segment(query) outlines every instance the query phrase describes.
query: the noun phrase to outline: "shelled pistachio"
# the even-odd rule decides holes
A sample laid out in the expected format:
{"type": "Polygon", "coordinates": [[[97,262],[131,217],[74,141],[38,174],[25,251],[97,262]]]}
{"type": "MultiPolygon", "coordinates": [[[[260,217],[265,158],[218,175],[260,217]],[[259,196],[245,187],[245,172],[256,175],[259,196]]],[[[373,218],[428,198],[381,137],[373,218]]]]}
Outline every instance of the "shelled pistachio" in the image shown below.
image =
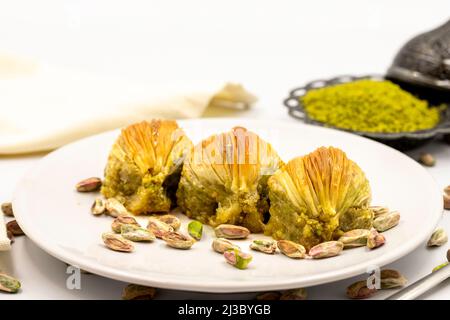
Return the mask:
{"type": "Polygon", "coordinates": [[[14,216],[13,212],[12,203],[10,202],[5,202],[7,203],[3,203],[2,202],[1,209],[5,216],[12,217],[14,216]]]}
{"type": "Polygon", "coordinates": [[[128,284],[124,289],[122,293],[122,299],[125,300],[153,300],[156,295],[157,291],[157,289],[152,287],[150,287],[134,284],[128,284]]]}
{"type": "Polygon", "coordinates": [[[213,240],[212,245],[213,250],[219,253],[223,253],[231,249],[236,249],[240,250],[239,246],[238,246],[234,244],[228,240],[223,238],[217,238],[213,240]]]}
{"type": "Polygon", "coordinates": [[[394,227],[399,224],[400,217],[400,213],[397,211],[393,211],[386,214],[381,215],[374,219],[373,223],[373,227],[379,232],[383,232],[394,227]]]}
{"type": "Polygon", "coordinates": [[[345,249],[349,248],[353,248],[362,246],[366,246],[367,242],[367,239],[369,235],[369,230],[365,229],[355,229],[344,233],[339,239],[339,241],[343,243],[345,249]]]}
{"type": "Polygon", "coordinates": [[[100,178],[96,177],[90,177],[92,178],[88,178],[81,181],[76,184],[76,190],[79,192],[89,192],[98,191],[102,185],[102,181],[100,178]]]}
{"type": "Polygon", "coordinates": [[[242,270],[247,268],[249,264],[252,260],[252,256],[250,254],[246,253],[243,252],[235,248],[224,252],[224,257],[227,262],[237,268],[242,270]]]}
{"type": "Polygon", "coordinates": [[[439,228],[435,230],[428,241],[427,244],[428,247],[439,246],[443,245],[443,244],[447,243],[448,239],[448,237],[444,229],[440,228],[439,228]]]}
{"type": "Polygon", "coordinates": [[[171,214],[164,214],[166,215],[159,216],[158,219],[163,222],[172,227],[174,231],[178,230],[180,228],[181,224],[181,223],[180,219],[175,216],[171,214]]]}
{"type": "Polygon", "coordinates": [[[380,277],[381,285],[381,289],[390,289],[404,286],[407,282],[407,280],[399,271],[390,269],[383,269],[385,270],[381,270],[380,277]]]}
{"type": "Polygon", "coordinates": [[[309,250],[309,254],[312,258],[317,259],[327,258],[339,255],[342,251],[344,247],[343,243],[339,241],[327,241],[329,242],[324,242],[317,245],[313,247],[309,250]]]}
{"type": "Polygon", "coordinates": [[[2,291],[10,293],[17,293],[21,287],[21,283],[16,279],[4,273],[0,273],[0,291],[2,291]]]}
{"type": "Polygon", "coordinates": [[[134,250],[134,246],[132,242],[124,238],[120,235],[111,232],[107,232],[102,234],[102,238],[105,245],[109,248],[115,251],[127,252],[131,252],[134,250]]]}
{"type": "Polygon", "coordinates": [[[189,235],[198,241],[201,240],[203,231],[203,225],[201,222],[194,220],[195,221],[191,221],[188,225],[188,231],[189,235]]]}
{"type": "Polygon", "coordinates": [[[215,228],[215,232],[216,236],[220,238],[233,239],[243,239],[247,238],[250,233],[250,231],[246,228],[245,227],[228,224],[221,224],[215,228]]]}
{"type": "Polygon", "coordinates": [[[302,259],[306,257],[306,251],[305,247],[300,244],[287,240],[278,240],[277,245],[278,249],[285,255],[291,258],[296,259],[302,259]]]}
{"type": "Polygon", "coordinates": [[[143,228],[138,225],[132,224],[122,224],[121,227],[121,233],[122,237],[128,240],[135,242],[141,242],[154,241],[156,238],[154,234],[152,233],[147,229],[143,228]]]}

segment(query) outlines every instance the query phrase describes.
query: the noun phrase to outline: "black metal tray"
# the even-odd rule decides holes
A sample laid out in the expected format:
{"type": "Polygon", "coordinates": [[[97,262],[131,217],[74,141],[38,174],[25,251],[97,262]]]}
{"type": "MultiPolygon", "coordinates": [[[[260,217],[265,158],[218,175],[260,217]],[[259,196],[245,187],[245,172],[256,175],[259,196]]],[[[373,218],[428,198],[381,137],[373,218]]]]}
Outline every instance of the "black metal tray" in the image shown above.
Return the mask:
{"type": "Polygon", "coordinates": [[[322,123],[309,118],[303,107],[300,98],[306,94],[310,90],[316,89],[338,84],[350,82],[362,79],[384,80],[385,76],[375,75],[353,76],[348,75],[322,80],[317,80],[307,83],[305,86],[296,88],[290,91],[289,97],[284,100],[284,104],[288,109],[289,116],[302,120],[306,123],[345,131],[364,136],[391,146],[400,150],[406,150],[414,148],[424,144],[430,141],[440,134],[450,134],[450,107],[441,113],[441,122],[435,127],[431,129],[410,132],[392,133],[381,133],[347,130],[322,123]]]}

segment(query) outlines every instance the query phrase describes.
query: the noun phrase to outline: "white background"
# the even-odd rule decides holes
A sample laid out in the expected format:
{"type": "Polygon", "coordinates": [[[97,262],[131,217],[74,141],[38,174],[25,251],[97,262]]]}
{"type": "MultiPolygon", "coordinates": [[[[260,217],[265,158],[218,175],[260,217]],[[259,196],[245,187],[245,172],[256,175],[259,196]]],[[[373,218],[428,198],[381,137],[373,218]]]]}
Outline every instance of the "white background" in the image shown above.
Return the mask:
{"type": "MultiPolygon", "coordinates": [[[[446,0],[420,1],[352,1],[348,0],[332,1],[237,1],[233,0],[223,1],[98,1],[90,0],[80,1],[42,0],[38,1],[2,0],[0,4],[0,52],[45,60],[52,63],[148,83],[163,83],[174,87],[185,82],[202,83],[215,80],[242,82],[261,99],[254,109],[238,115],[248,117],[288,119],[281,102],[291,88],[317,78],[326,78],[341,74],[383,73],[389,66],[396,52],[404,42],[417,33],[436,27],[450,18],[450,2],[446,0]]],[[[23,291],[17,295],[0,295],[0,299],[21,298],[118,298],[124,284],[92,275],[83,277],[82,290],[69,291],[65,287],[64,264],[47,255],[25,238],[17,239],[11,253],[0,253],[0,268],[13,272],[23,282],[23,291]]],[[[444,261],[446,248],[427,250],[423,247],[394,265],[412,280],[424,275],[436,265],[444,261]]],[[[9,200],[18,179],[41,155],[23,157],[0,157],[0,202],[9,200]]],[[[437,143],[424,147],[438,157],[438,166],[430,170],[440,186],[450,185],[450,147],[437,143]]],[[[345,287],[353,280],[348,280],[309,289],[310,298],[344,298],[345,287]]],[[[450,299],[448,282],[425,298],[450,299]]],[[[199,295],[163,291],[161,298],[191,298],[199,295]]],[[[450,233],[450,219],[447,211],[443,223],[450,233]]],[[[230,296],[203,295],[202,298],[217,298],[230,296]]]]}

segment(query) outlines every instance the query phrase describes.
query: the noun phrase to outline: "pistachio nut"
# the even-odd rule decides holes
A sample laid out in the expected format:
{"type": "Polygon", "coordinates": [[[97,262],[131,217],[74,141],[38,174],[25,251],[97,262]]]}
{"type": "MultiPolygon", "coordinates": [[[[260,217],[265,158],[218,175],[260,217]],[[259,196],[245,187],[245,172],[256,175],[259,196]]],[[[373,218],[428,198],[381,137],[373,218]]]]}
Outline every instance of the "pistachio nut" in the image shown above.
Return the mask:
{"type": "Polygon", "coordinates": [[[234,244],[228,240],[223,238],[217,238],[213,240],[212,245],[213,250],[219,253],[223,253],[231,249],[236,249],[240,250],[239,246],[238,246],[234,244]]]}
{"type": "Polygon", "coordinates": [[[433,268],[432,271],[433,272],[437,271],[450,264],[448,263],[450,262],[445,262],[433,268]]]}
{"type": "Polygon", "coordinates": [[[383,232],[391,228],[392,228],[398,224],[400,219],[400,213],[397,211],[393,211],[386,214],[376,217],[373,222],[373,227],[379,232],[383,232]]]}
{"type": "Polygon", "coordinates": [[[263,301],[271,301],[280,300],[280,298],[282,294],[279,292],[273,291],[275,292],[267,292],[259,294],[256,296],[256,300],[263,301]]]}
{"type": "Polygon", "coordinates": [[[116,233],[121,233],[121,229],[122,225],[132,225],[139,226],[139,225],[135,218],[131,216],[125,215],[121,215],[116,218],[113,221],[111,225],[112,230],[116,233]]]}
{"type": "Polygon", "coordinates": [[[18,224],[16,220],[12,220],[6,224],[7,231],[9,231],[15,236],[19,236],[24,235],[24,233],[18,224]]]}
{"type": "Polygon", "coordinates": [[[91,207],[91,213],[94,215],[99,215],[103,214],[106,210],[106,201],[102,198],[96,198],[94,202],[91,207]]]}
{"type": "Polygon", "coordinates": [[[344,247],[343,243],[339,241],[327,241],[329,242],[324,242],[317,245],[313,247],[309,250],[309,254],[312,258],[317,259],[326,258],[336,256],[340,254],[344,247]]]}
{"type": "Polygon", "coordinates": [[[283,293],[280,298],[280,300],[306,300],[307,296],[307,292],[305,288],[297,288],[299,289],[294,289],[288,290],[283,293]]]}
{"type": "Polygon", "coordinates": [[[166,214],[159,217],[157,218],[161,221],[167,224],[172,227],[175,231],[179,229],[181,225],[181,221],[175,216],[170,214],[166,214]]]}
{"type": "Polygon", "coordinates": [[[369,230],[365,229],[355,229],[350,231],[346,232],[340,237],[338,241],[342,242],[344,244],[344,248],[351,248],[363,246],[366,246],[369,233],[369,230]]]}
{"type": "Polygon", "coordinates": [[[108,198],[105,203],[106,213],[111,216],[113,217],[117,217],[121,215],[129,215],[129,213],[122,203],[118,200],[114,198],[108,198]]]}
{"type": "Polygon", "coordinates": [[[371,297],[376,291],[375,287],[370,289],[367,287],[367,281],[358,281],[347,287],[347,296],[352,299],[365,299],[371,297]]]}
{"type": "Polygon", "coordinates": [[[383,269],[385,270],[381,270],[380,277],[381,289],[390,289],[404,286],[407,282],[407,280],[401,273],[396,270],[388,269],[383,269]]]}
{"type": "Polygon", "coordinates": [[[269,254],[274,254],[276,250],[277,246],[277,245],[276,241],[272,240],[258,239],[255,240],[254,239],[250,245],[250,249],[257,251],[258,251],[269,254]]]}
{"type": "Polygon", "coordinates": [[[235,239],[243,239],[247,238],[250,233],[249,229],[245,228],[245,227],[228,224],[221,224],[215,228],[215,233],[218,238],[235,239]]]}
{"type": "Polygon", "coordinates": [[[443,199],[444,205],[444,209],[449,210],[450,210],[450,194],[448,195],[449,194],[444,194],[443,199]]]}
{"type": "Polygon", "coordinates": [[[229,250],[224,252],[224,257],[227,262],[228,263],[239,269],[245,269],[249,266],[247,265],[252,261],[252,257],[249,253],[245,253],[235,248],[229,250]]]}
{"type": "Polygon", "coordinates": [[[122,293],[122,299],[125,300],[153,300],[157,292],[156,288],[144,286],[133,284],[128,284],[124,289],[122,293]]]}
{"type": "Polygon", "coordinates": [[[13,212],[12,203],[10,202],[6,202],[8,203],[4,203],[1,205],[1,209],[5,216],[12,217],[14,216],[13,212]]]}
{"type": "Polygon", "coordinates": [[[76,184],[76,190],[79,192],[89,192],[98,191],[102,185],[102,181],[100,178],[96,177],[90,177],[92,178],[88,178],[81,181],[76,184]]]}
{"type": "Polygon", "coordinates": [[[174,228],[164,222],[156,218],[150,217],[148,221],[147,229],[151,232],[158,238],[162,238],[166,233],[169,233],[174,232],[174,228]]]}
{"type": "Polygon", "coordinates": [[[149,241],[154,241],[156,238],[153,233],[146,229],[134,224],[122,224],[121,227],[121,233],[122,237],[128,240],[136,242],[149,241]]]}
{"type": "Polygon", "coordinates": [[[11,244],[15,242],[15,238],[11,231],[7,230],[7,236],[10,241],[11,244]]]}
{"type": "Polygon", "coordinates": [[[444,229],[440,228],[439,228],[435,230],[428,241],[427,244],[428,247],[436,246],[440,246],[448,242],[448,237],[444,229]]]}
{"type": "Polygon", "coordinates": [[[134,249],[134,244],[130,241],[124,238],[120,235],[111,232],[107,232],[102,234],[102,238],[105,245],[109,248],[115,251],[128,252],[132,252],[134,249]]]}
{"type": "Polygon", "coordinates": [[[298,259],[302,259],[306,257],[306,251],[305,247],[299,244],[292,241],[286,240],[278,240],[277,245],[278,249],[285,255],[291,258],[298,259]]]}
{"type": "Polygon", "coordinates": [[[178,232],[170,232],[163,234],[162,238],[166,243],[169,246],[178,249],[187,249],[191,248],[195,241],[194,239],[188,236],[186,236],[178,232]]]}
{"type": "Polygon", "coordinates": [[[374,218],[379,217],[377,216],[383,215],[389,213],[389,208],[384,206],[372,206],[368,209],[371,209],[373,213],[374,218]]]}
{"type": "Polygon", "coordinates": [[[448,187],[445,187],[443,191],[444,191],[444,194],[450,196],[450,185],[446,186],[448,187]]]}
{"type": "Polygon", "coordinates": [[[375,228],[371,228],[371,229],[369,232],[367,239],[367,247],[370,249],[374,249],[379,247],[383,245],[386,241],[384,235],[380,234],[375,228]]]}
{"type": "Polygon", "coordinates": [[[419,162],[425,166],[431,167],[435,165],[436,161],[434,157],[429,153],[422,153],[419,158],[419,162]]]}
{"type": "Polygon", "coordinates": [[[201,222],[197,221],[193,220],[195,221],[191,221],[188,225],[188,232],[190,236],[197,240],[200,240],[202,237],[203,228],[203,224],[201,222]]]}
{"type": "Polygon", "coordinates": [[[0,291],[2,291],[10,293],[14,293],[18,292],[21,286],[21,283],[16,279],[4,273],[0,273],[0,291]]]}

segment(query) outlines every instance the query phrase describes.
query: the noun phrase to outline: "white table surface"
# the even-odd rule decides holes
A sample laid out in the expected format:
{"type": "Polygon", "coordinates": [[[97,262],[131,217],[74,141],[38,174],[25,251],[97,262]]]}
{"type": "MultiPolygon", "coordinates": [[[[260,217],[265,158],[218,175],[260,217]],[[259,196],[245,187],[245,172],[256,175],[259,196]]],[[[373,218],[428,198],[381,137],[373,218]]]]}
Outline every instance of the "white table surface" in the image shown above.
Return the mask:
{"type": "MultiPolygon", "coordinates": [[[[259,103],[251,110],[231,115],[244,117],[283,119],[290,121],[281,103],[288,90],[309,80],[344,74],[384,73],[396,51],[409,37],[446,21],[450,7],[448,0],[424,1],[387,1],[365,2],[356,0],[334,1],[217,1],[129,1],[120,3],[112,1],[63,1],[57,0],[28,1],[0,2],[0,53],[16,54],[104,74],[150,82],[163,82],[169,85],[185,81],[205,82],[211,79],[218,79],[240,81],[260,97],[259,103]]],[[[122,288],[127,284],[93,275],[82,275],[82,290],[67,290],[66,285],[66,265],[45,253],[25,237],[18,237],[13,245],[13,251],[0,253],[0,268],[14,275],[21,280],[24,289],[17,295],[0,294],[0,299],[119,299],[122,288]]],[[[444,260],[448,246],[429,250],[424,244],[412,253],[389,266],[400,270],[411,282],[425,275],[444,260]]],[[[20,177],[40,159],[44,154],[0,157],[0,202],[9,200],[20,177]]],[[[437,158],[437,166],[428,169],[442,188],[450,184],[450,146],[436,142],[410,153],[415,158],[420,151],[431,152],[437,158]]],[[[308,289],[310,299],[345,299],[345,288],[357,278],[314,287],[308,289]]],[[[184,299],[253,298],[255,294],[224,295],[191,293],[161,290],[158,297],[184,299]]],[[[450,299],[450,280],[421,297],[427,299],[450,299]]],[[[443,214],[441,225],[450,233],[450,211],[443,214]]],[[[391,292],[381,292],[376,298],[382,298],[391,292]]]]}

